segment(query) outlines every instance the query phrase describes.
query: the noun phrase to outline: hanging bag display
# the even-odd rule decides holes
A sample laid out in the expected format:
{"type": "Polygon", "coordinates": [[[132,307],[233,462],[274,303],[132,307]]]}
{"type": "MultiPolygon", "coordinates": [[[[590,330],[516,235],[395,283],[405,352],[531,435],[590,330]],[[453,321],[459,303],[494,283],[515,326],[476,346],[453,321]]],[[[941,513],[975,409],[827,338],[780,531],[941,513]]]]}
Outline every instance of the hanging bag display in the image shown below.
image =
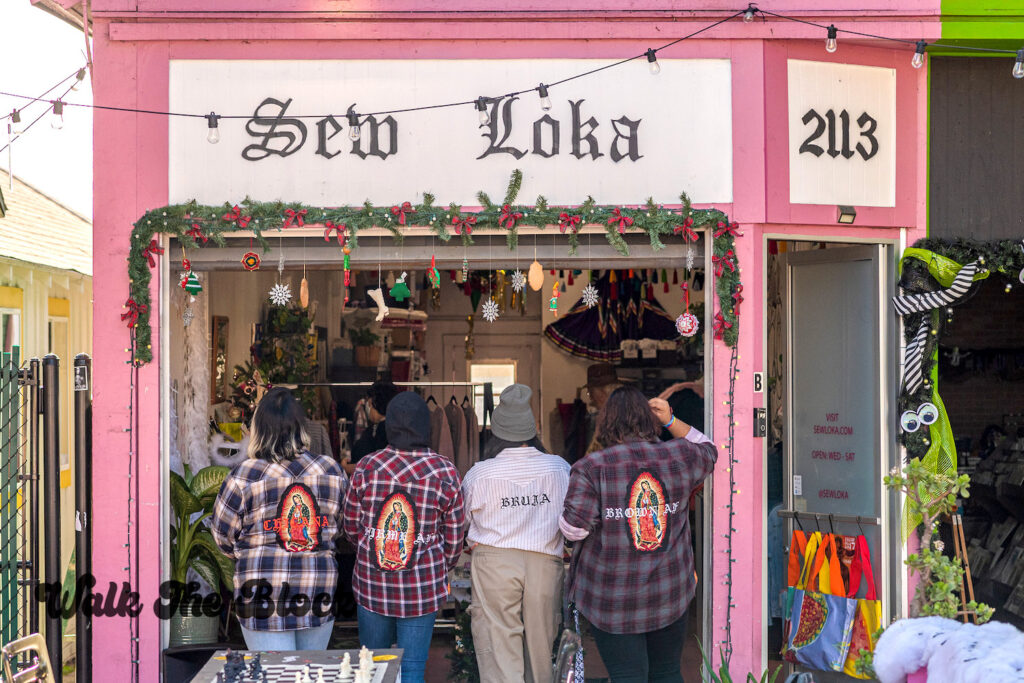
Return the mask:
{"type": "Polygon", "coordinates": [[[795,590],[791,615],[791,631],[788,641],[788,647],[796,663],[814,669],[825,671],[842,671],[847,656],[857,601],[847,598],[841,575],[840,564],[833,534],[827,534],[818,548],[813,562],[805,562],[801,582],[803,587],[795,590]]]}
{"type": "MultiPolygon", "coordinates": [[[[783,630],[783,642],[781,654],[789,661],[794,661],[786,657],[788,653],[788,642],[790,633],[792,608],[795,590],[803,587],[800,583],[800,577],[804,567],[809,540],[802,529],[794,529],[789,547],[787,577],[787,586],[782,613],[784,617],[783,630]]],[[[820,539],[820,534],[811,534],[815,550],[820,539]]],[[[812,549],[811,556],[815,553],[812,549]]]]}
{"type": "Polygon", "coordinates": [[[862,599],[857,599],[849,648],[843,671],[847,675],[860,679],[869,679],[871,676],[857,674],[855,664],[862,649],[873,653],[875,644],[874,635],[881,626],[881,604],[877,597],[876,585],[874,580],[869,547],[865,535],[859,535],[856,539],[856,554],[850,569],[850,586],[847,594],[849,598],[855,599],[860,587],[861,576],[866,582],[866,596],[862,599]]]}

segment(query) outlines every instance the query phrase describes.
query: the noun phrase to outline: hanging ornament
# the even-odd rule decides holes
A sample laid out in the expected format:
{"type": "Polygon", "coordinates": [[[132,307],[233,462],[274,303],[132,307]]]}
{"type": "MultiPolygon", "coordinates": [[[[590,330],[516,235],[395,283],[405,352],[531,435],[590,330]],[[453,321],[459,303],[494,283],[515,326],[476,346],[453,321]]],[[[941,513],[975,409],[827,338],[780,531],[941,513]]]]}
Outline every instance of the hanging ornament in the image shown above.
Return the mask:
{"type": "Polygon", "coordinates": [[[512,288],[516,294],[522,291],[526,285],[526,275],[521,271],[517,269],[512,273],[511,278],[512,288]]]}
{"type": "Polygon", "coordinates": [[[678,273],[676,269],[673,270],[672,284],[674,285],[679,284],[678,275],[678,273]]]}
{"type": "Polygon", "coordinates": [[[567,284],[571,287],[574,283],[574,271],[570,270],[568,275],[567,284]]]}
{"type": "Polygon", "coordinates": [[[469,272],[469,268],[468,259],[464,257],[462,264],[461,277],[462,275],[462,282],[465,282],[468,278],[469,272]]]}
{"type": "Polygon", "coordinates": [[[530,288],[536,291],[540,291],[543,286],[544,280],[544,273],[543,268],[539,262],[535,260],[531,265],[528,272],[528,281],[530,288]]]}
{"type": "Polygon", "coordinates": [[[595,307],[599,300],[599,294],[597,289],[592,284],[588,284],[583,290],[582,295],[582,302],[589,308],[595,307]]]}
{"type": "Polygon", "coordinates": [[[182,316],[183,326],[188,327],[192,322],[195,316],[193,308],[191,306],[187,306],[184,311],[182,316]]]}
{"type": "Polygon", "coordinates": [[[699,320],[695,315],[690,312],[689,289],[688,285],[684,282],[681,287],[685,294],[685,312],[676,318],[676,328],[680,335],[687,337],[691,337],[695,335],[699,328],[699,320]]]}
{"type": "Polygon", "coordinates": [[[507,280],[506,271],[498,269],[495,274],[497,292],[494,294],[492,288],[492,297],[495,298],[499,306],[499,312],[504,313],[506,309],[506,292],[507,280]]]}
{"type": "Polygon", "coordinates": [[[307,279],[303,277],[300,283],[300,297],[299,295],[300,304],[303,308],[307,308],[309,304],[309,299],[308,284],[307,279]]]}
{"type": "Polygon", "coordinates": [[[482,316],[487,322],[492,323],[499,317],[499,307],[497,303],[494,299],[489,298],[482,304],[481,311],[482,316]]]}
{"type": "Polygon", "coordinates": [[[197,276],[193,271],[190,270],[182,274],[181,287],[194,298],[194,296],[202,291],[202,286],[197,276]]]}
{"type": "Polygon", "coordinates": [[[436,256],[432,255],[430,267],[427,272],[427,277],[432,288],[436,290],[440,287],[440,274],[436,266],[436,256]]]}
{"type": "Polygon", "coordinates": [[[559,284],[557,281],[553,284],[552,295],[549,300],[549,309],[556,318],[558,314],[558,299],[561,295],[559,288],[559,284]]]}
{"type": "MultiPolygon", "coordinates": [[[[400,302],[403,301],[410,296],[411,292],[406,282],[407,274],[406,272],[402,272],[401,277],[396,280],[392,286],[389,293],[395,300],[400,302]]],[[[389,279],[391,276],[389,273],[389,279]]]]}
{"type": "Polygon", "coordinates": [[[288,285],[279,282],[272,287],[269,293],[269,299],[274,306],[287,306],[292,298],[292,294],[288,285]]]}
{"type": "Polygon", "coordinates": [[[367,295],[377,304],[378,312],[375,320],[378,322],[382,321],[388,314],[389,310],[384,301],[384,294],[382,289],[378,287],[374,289],[368,290],[367,295]]]}
{"type": "Polygon", "coordinates": [[[243,256],[241,262],[246,271],[254,271],[259,269],[261,262],[260,256],[254,252],[246,252],[243,256]]]}
{"type": "Polygon", "coordinates": [[[343,257],[343,272],[345,292],[344,301],[346,305],[349,300],[349,289],[352,284],[350,265],[350,248],[346,245],[343,249],[344,256],[343,257]]]}

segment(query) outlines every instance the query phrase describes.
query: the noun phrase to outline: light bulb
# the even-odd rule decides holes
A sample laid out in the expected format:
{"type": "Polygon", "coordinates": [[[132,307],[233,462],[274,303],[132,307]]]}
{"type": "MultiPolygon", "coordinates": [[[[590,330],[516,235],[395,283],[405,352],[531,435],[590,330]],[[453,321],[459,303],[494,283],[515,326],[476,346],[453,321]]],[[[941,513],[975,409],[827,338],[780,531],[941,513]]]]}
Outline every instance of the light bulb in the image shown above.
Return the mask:
{"type": "Polygon", "coordinates": [[[755,16],[755,9],[751,4],[744,13],[743,18],[744,23],[751,23],[755,16]]]}
{"type": "Polygon", "coordinates": [[[649,49],[645,52],[649,66],[650,72],[653,76],[659,74],[661,69],[657,59],[656,51],[653,49],[649,49]]]}
{"type": "Polygon", "coordinates": [[[924,54],[927,41],[921,40],[916,42],[916,48],[912,60],[912,65],[916,70],[922,67],[924,63],[924,54]]]}
{"type": "Polygon", "coordinates": [[[11,116],[11,133],[14,135],[20,135],[24,130],[21,120],[20,112],[17,109],[13,109],[11,116]]]}
{"type": "Polygon", "coordinates": [[[1022,49],[1017,51],[1016,60],[1012,72],[1013,77],[1019,79],[1024,78],[1024,49],[1022,49]]]}
{"type": "Polygon", "coordinates": [[[827,29],[826,51],[829,53],[834,53],[837,49],[837,30],[834,25],[830,25],[827,29]]]}
{"type": "Polygon", "coordinates": [[[217,144],[220,140],[220,135],[218,125],[218,121],[220,117],[213,112],[206,116],[208,124],[208,128],[207,141],[211,144],[217,144]]]}
{"type": "Polygon", "coordinates": [[[86,72],[85,68],[81,68],[76,74],[75,81],[71,88],[72,91],[78,91],[81,84],[84,79],[86,72]]]}
{"type": "Polygon", "coordinates": [[[63,109],[64,103],[58,100],[53,102],[53,115],[50,121],[51,127],[56,130],[62,129],[64,124],[63,117],[63,109]]]}
{"type": "Polygon", "coordinates": [[[351,106],[347,112],[347,116],[349,128],[349,139],[353,141],[358,141],[360,138],[360,127],[358,115],[353,110],[351,106]]]}
{"type": "Polygon", "coordinates": [[[476,108],[479,114],[479,118],[480,124],[484,126],[489,125],[490,118],[485,97],[479,97],[476,102],[476,108]]]}
{"type": "Polygon", "coordinates": [[[552,107],[552,103],[548,93],[547,85],[541,84],[538,87],[538,91],[540,99],[542,111],[549,111],[552,107]]]}

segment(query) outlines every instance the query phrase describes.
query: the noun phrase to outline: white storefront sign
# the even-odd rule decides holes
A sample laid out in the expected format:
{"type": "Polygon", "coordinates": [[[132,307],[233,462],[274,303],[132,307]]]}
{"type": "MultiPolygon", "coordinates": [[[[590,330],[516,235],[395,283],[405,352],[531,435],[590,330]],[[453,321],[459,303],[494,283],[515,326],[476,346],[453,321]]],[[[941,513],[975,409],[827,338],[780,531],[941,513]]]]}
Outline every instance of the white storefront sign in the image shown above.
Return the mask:
{"type": "Polygon", "coordinates": [[[438,202],[475,205],[479,189],[500,201],[513,168],[525,172],[519,203],[532,204],[540,193],[552,204],[577,204],[591,195],[601,203],[639,204],[652,196],[657,203],[678,203],[681,190],[698,203],[732,202],[732,128],[730,64],[728,60],[661,60],[661,74],[651,76],[643,59],[551,88],[552,109],[543,111],[536,91],[490,104],[491,123],[483,126],[473,105],[378,115],[363,123],[359,142],[351,142],[345,113],[350,108],[361,114],[475,99],[532,87],[609,63],[605,60],[171,61],[169,106],[172,111],[247,116],[219,121],[220,143],[209,144],[205,119],[170,118],[169,201],[219,203],[245,198],[292,201],[328,206],[420,200],[423,192],[433,193],[438,202]]]}
{"type": "Polygon", "coordinates": [[[833,204],[887,207],[895,206],[895,174],[896,76],[895,69],[797,60],[788,60],[788,93],[790,202],[796,204],[833,204]]]}

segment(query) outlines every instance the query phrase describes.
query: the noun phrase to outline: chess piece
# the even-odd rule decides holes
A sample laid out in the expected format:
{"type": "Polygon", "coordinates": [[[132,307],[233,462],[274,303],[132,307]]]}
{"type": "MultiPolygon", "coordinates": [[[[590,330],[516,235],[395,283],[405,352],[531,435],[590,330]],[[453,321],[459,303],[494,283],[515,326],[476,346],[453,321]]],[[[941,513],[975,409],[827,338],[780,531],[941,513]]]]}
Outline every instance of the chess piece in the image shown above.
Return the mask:
{"type": "Polygon", "coordinates": [[[384,301],[384,294],[382,288],[376,288],[368,291],[367,293],[378,307],[378,312],[375,320],[378,322],[382,321],[388,314],[389,310],[384,301]]]}
{"type": "Polygon", "coordinates": [[[296,670],[298,671],[295,672],[294,683],[303,683],[302,679],[302,675],[301,671],[296,670]]]}
{"type": "Polygon", "coordinates": [[[353,669],[352,669],[350,653],[346,652],[340,665],[339,670],[339,674],[341,678],[346,679],[352,677],[353,673],[353,669]]]}
{"type": "Polygon", "coordinates": [[[324,671],[323,668],[319,668],[317,674],[316,683],[325,683],[324,675],[324,671]]]}

